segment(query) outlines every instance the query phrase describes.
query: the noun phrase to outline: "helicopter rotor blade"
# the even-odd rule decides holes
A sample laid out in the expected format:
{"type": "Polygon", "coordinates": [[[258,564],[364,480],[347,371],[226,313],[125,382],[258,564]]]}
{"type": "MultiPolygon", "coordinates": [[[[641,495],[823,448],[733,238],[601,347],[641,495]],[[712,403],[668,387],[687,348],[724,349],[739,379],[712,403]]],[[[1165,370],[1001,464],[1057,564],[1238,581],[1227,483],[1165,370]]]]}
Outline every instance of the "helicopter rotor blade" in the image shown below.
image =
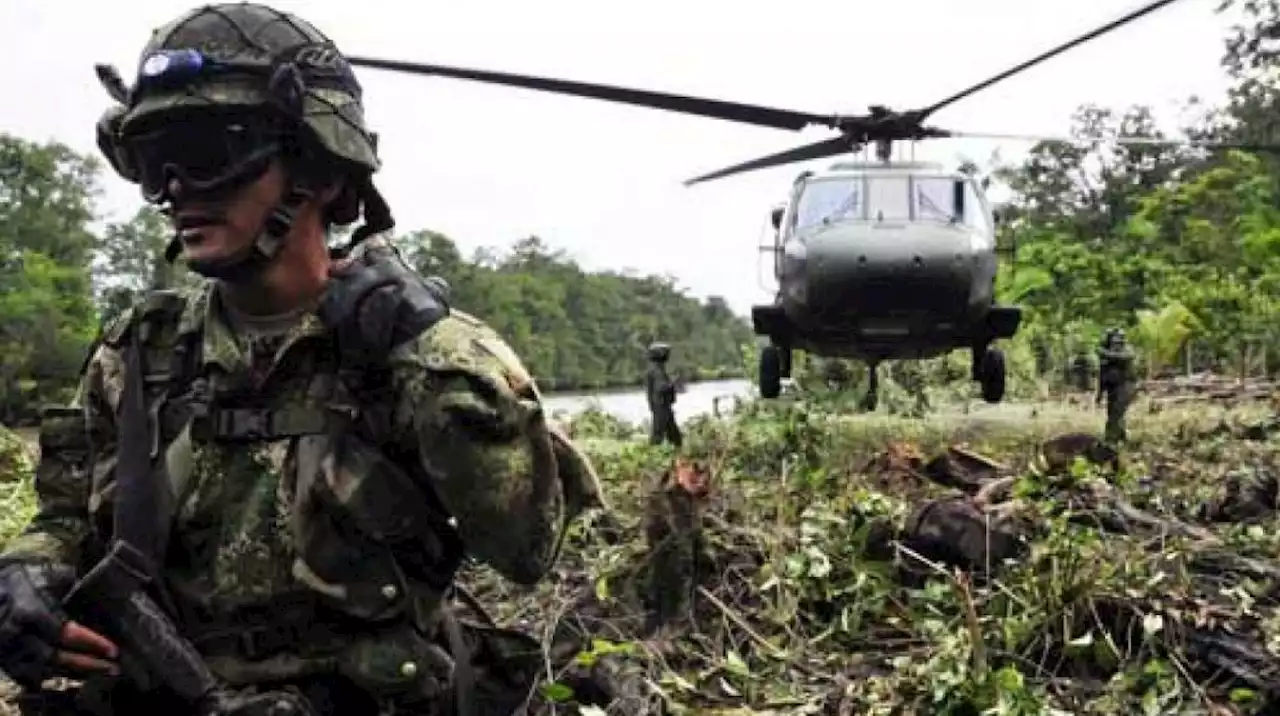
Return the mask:
{"type": "Polygon", "coordinates": [[[839,120],[835,117],[726,101],[599,84],[448,66],[355,56],[347,56],[350,65],[411,74],[446,77],[596,99],[781,129],[799,130],[814,124],[836,128],[839,120]]]}
{"type": "Polygon", "coordinates": [[[1066,51],[1114,30],[1178,0],[1154,0],[1149,3],[1114,20],[1004,71],[954,94],[919,111],[921,121],[941,109],[1036,65],[1066,51]]]}
{"type": "Polygon", "coordinates": [[[797,162],[824,158],[850,152],[855,146],[848,137],[838,136],[739,164],[685,181],[683,185],[688,186],[739,173],[797,162]]]}
{"type": "Polygon", "coordinates": [[[948,134],[952,138],[1003,140],[1076,144],[1098,142],[1104,144],[1110,144],[1132,146],[1163,146],[1172,147],[1179,146],[1191,148],[1211,150],[1236,150],[1258,152],[1280,152],[1280,144],[1270,144],[1224,141],[1208,141],[1185,138],[1161,138],[1126,136],[1106,137],[1093,137],[1081,136],[1077,137],[990,133],[976,133],[953,131],[948,134]]]}

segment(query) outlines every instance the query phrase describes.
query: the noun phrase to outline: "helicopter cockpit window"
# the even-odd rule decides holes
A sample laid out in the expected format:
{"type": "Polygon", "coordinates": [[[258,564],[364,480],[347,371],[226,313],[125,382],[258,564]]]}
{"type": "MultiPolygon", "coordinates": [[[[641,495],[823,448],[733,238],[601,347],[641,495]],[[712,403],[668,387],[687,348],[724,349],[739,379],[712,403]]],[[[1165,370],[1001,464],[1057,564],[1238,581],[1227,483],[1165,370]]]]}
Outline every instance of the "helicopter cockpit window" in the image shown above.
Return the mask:
{"type": "Polygon", "coordinates": [[[868,189],[868,218],[873,221],[903,222],[912,220],[911,193],[910,187],[911,181],[907,176],[899,176],[873,175],[866,178],[868,189]]]}
{"type": "Polygon", "coordinates": [[[811,227],[840,221],[863,218],[863,183],[861,177],[823,179],[811,182],[804,187],[797,205],[794,230],[802,230],[811,227]]]}
{"type": "Polygon", "coordinates": [[[954,180],[947,177],[917,177],[913,183],[917,218],[922,221],[935,221],[948,223],[956,219],[963,220],[964,216],[956,216],[961,213],[968,214],[974,209],[966,206],[960,211],[961,207],[955,207],[954,180]]]}
{"type": "Polygon", "coordinates": [[[986,206],[979,197],[972,180],[964,180],[964,197],[962,206],[956,206],[955,183],[956,177],[938,177],[916,177],[913,182],[914,197],[917,220],[943,222],[947,223],[956,222],[980,231],[990,232],[991,228],[986,219],[986,206]]]}

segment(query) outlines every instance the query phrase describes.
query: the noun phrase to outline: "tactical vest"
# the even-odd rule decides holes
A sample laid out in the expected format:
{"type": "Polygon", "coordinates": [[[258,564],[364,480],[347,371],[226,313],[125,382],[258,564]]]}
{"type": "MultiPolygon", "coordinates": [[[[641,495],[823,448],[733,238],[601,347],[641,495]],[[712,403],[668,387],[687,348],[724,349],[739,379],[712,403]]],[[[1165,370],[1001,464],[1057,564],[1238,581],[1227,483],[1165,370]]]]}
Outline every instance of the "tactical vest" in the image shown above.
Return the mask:
{"type": "MultiPolygon", "coordinates": [[[[203,330],[178,331],[188,299],[173,291],[151,292],[142,305],[103,336],[104,344],[123,351],[133,330],[139,331],[147,404],[152,426],[149,450],[154,463],[163,465],[168,448],[178,440],[251,442],[296,437],[296,484],[291,526],[296,552],[293,575],[316,596],[296,609],[281,606],[255,619],[238,614],[235,623],[198,626],[204,619],[187,615],[182,619],[193,641],[219,676],[234,683],[270,681],[335,670],[377,697],[433,701],[465,675],[453,668],[454,658],[466,658],[457,626],[448,613],[450,587],[464,556],[462,543],[415,456],[399,453],[391,437],[387,376],[376,371],[346,372],[334,364],[335,351],[319,351],[303,404],[277,407],[244,401],[223,405],[202,364],[203,330]],[[453,659],[431,639],[443,633],[450,645],[453,659]],[[311,659],[308,649],[324,656],[311,659]]],[[[100,536],[110,536],[111,524],[95,525],[100,536]]]]}
{"type": "Polygon", "coordinates": [[[1134,360],[1132,354],[1112,352],[1104,349],[1099,351],[1099,360],[1100,380],[1103,387],[1107,389],[1118,389],[1134,381],[1136,377],[1134,370],[1134,360]]]}

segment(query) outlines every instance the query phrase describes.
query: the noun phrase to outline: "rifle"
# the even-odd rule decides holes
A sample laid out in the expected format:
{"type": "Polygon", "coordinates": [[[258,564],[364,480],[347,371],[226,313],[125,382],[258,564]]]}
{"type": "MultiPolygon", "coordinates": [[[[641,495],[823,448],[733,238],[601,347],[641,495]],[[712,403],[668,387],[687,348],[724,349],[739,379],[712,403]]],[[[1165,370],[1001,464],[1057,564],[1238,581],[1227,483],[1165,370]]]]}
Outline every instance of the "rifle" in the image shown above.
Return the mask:
{"type": "Polygon", "coordinates": [[[140,324],[130,330],[125,379],[119,415],[118,453],[115,471],[117,483],[112,540],[105,556],[76,582],[62,601],[68,613],[89,615],[85,621],[120,645],[122,672],[144,691],[162,687],[190,706],[195,716],[316,716],[315,710],[298,692],[287,690],[241,693],[224,684],[214,675],[192,643],[181,634],[172,616],[177,613],[160,577],[159,568],[167,541],[172,499],[162,467],[158,470],[153,460],[153,432],[145,398],[140,324]]]}

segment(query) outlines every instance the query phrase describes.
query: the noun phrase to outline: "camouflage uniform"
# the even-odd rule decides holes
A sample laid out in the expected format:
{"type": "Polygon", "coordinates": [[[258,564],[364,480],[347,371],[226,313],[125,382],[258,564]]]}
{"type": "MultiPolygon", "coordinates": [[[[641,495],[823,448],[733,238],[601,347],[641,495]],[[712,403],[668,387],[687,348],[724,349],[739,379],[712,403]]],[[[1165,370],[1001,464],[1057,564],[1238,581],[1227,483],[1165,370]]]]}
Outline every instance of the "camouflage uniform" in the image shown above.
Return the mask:
{"type": "Polygon", "coordinates": [[[1105,394],[1107,402],[1106,410],[1107,414],[1104,439],[1109,443],[1123,442],[1126,438],[1124,418],[1136,392],[1135,356],[1125,342],[1124,332],[1119,329],[1111,329],[1104,339],[1103,345],[1099,350],[1099,382],[1095,402],[1100,402],[1105,394]]]}
{"type": "Polygon", "coordinates": [[[651,415],[651,430],[650,443],[656,445],[666,441],[678,447],[682,445],[682,435],[677,422],[673,407],[676,397],[676,385],[667,372],[666,364],[670,354],[670,347],[664,343],[656,343],[649,347],[650,366],[646,374],[646,394],[651,415]]]}
{"type": "MultiPolygon", "coordinates": [[[[451,617],[451,582],[464,559],[473,557],[520,584],[536,583],[552,564],[566,521],[600,498],[591,464],[547,422],[535,382],[505,342],[484,323],[456,309],[396,346],[375,365],[356,371],[341,360],[339,336],[311,308],[276,317],[251,317],[229,310],[214,280],[194,292],[154,292],[110,326],[90,356],[73,406],[48,412],[41,431],[42,452],[35,479],[40,509],[24,532],[5,547],[0,564],[69,565],[80,575],[104,552],[120,495],[115,467],[122,462],[120,413],[131,346],[139,347],[151,433],[152,477],[167,485],[168,511],[156,520],[171,525],[159,572],[176,611],[172,619],[217,676],[232,686],[321,683],[357,694],[359,707],[315,704],[320,713],[457,713],[468,699],[479,714],[509,714],[523,700],[543,660],[537,644],[516,633],[464,624],[451,617]]],[[[356,102],[332,87],[306,90],[306,120],[331,153],[377,163],[356,102]]],[[[108,133],[119,132],[120,120],[179,105],[261,103],[254,91],[228,81],[203,84],[199,91],[145,97],[127,112],[109,113],[108,133]]],[[[300,19],[255,4],[218,6],[232,24],[268,29],[254,35],[266,44],[324,37],[300,19]]],[[[212,10],[203,7],[156,32],[151,46],[215,48],[242,35],[200,37],[212,10]]],[[[355,261],[399,261],[384,232],[363,238],[350,253],[355,261]]],[[[136,683],[114,677],[90,677],[84,694],[112,693],[117,712],[136,683]]],[[[127,159],[108,141],[103,148],[128,177],[127,159]]],[[[92,625],[94,615],[71,613],[67,616],[92,625]]]]}

